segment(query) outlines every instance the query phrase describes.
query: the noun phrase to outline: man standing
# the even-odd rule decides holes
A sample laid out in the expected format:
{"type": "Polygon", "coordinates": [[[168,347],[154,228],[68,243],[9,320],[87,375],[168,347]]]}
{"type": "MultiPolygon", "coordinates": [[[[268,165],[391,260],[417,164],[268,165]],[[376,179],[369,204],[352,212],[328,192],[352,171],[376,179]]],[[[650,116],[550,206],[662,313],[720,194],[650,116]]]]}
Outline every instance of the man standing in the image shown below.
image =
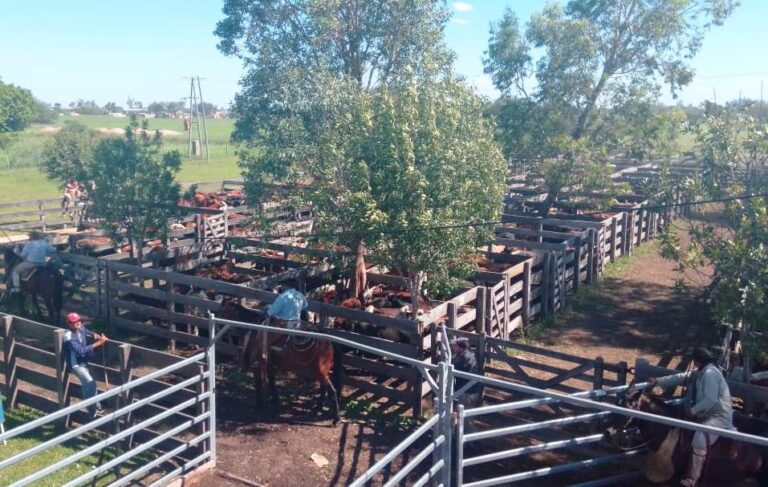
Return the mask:
{"type": "Polygon", "coordinates": [[[21,273],[46,265],[47,257],[56,254],[57,250],[44,237],[41,233],[34,231],[30,233],[30,241],[26,243],[21,253],[22,261],[14,267],[12,273],[12,292],[16,292],[20,290],[21,284],[21,273]]]}
{"type": "Polygon", "coordinates": [[[308,303],[306,297],[296,289],[297,285],[292,281],[287,281],[281,286],[282,290],[280,294],[267,310],[267,314],[270,319],[274,321],[275,326],[291,329],[299,329],[301,314],[307,307],[308,303]]]}
{"type": "MultiPolygon", "coordinates": [[[[475,354],[470,350],[467,338],[454,338],[450,343],[452,358],[452,364],[456,370],[473,374],[478,374],[478,367],[475,354]]],[[[458,402],[467,408],[476,407],[480,402],[481,384],[475,383],[458,398],[458,402]]],[[[470,380],[463,378],[455,378],[454,391],[457,391],[467,384],[470,380]]]]}
{"type": "MultiPolygon", "coordinates": [[[[694,350],[692,357],[696,370],[689,372],[649,380],[650,385],[666,389],[688,384],[685,397],[686,413],[691,419],[702,424],[725,429],[734,430],[733,421],[732,399],[728,385],[722,373],[715,363],[716,358],[707,348],[699,347],[694,350]]],[[[687,473],[681,484],[686,487],[694,487],[701,476],[708,448],[717,440],[717,436],[696,431],[693,437],[692,444],[692,456],[690,460],[687,473]]]]}
{"type": "MultiPolygon", "coordinates": [[[[69,313],[66,318],[70,330],[65,333],[63,344],[63,355],[72,372],[79,378],[83,393],[83,401],[96,395],[96,384],[90,373],[88,363],[92,356],[94,350],[104,345],[109,340],[105,335],[92,332],[83,325],[81,317],[76,313],[69,313]],[[87,344],[87,337],[91,337],[95,340],[91,345],[87,344]]],[[[97,404],[87,407],[92,418],[101,414],[101,405],[97,404]]]]}

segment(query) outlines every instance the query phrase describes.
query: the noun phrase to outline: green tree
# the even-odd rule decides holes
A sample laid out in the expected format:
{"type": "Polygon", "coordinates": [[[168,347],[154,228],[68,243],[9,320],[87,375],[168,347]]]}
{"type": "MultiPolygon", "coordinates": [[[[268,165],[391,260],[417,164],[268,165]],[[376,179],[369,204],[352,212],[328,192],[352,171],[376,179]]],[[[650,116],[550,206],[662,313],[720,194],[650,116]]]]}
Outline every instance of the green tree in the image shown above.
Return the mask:
{"type": "Polygon", "coordinates": [[[35,101],[30,91],[12,84],[6,84],[0,80],[0,149],[7,148],[15,139],[16,135],[25,129],[34,119],[37,113],[35,105],[35,101]]]}
{"type": "Polygon", "coordinates": [[[492,229],[483,226],[424,230],[420,228],[494,219],[501,206],[506,166],[492,138],[493,128],[483,117],[484,102],[450,74],[452,57],[443,44],[443,30],[450,13],[436,0],[321,1],[317,0],[253,1],[228,0],[223,10],[228,17],[217,25],[221,51],[241,58],[248,71],[232,108],[236,119],[235,139],[245,144],[240,156],[249,195],[259,200],[266,197],[268,187],[278,182],[297,188],[296,201],[314,206],[320,229],[335,234],[327,239],[354,249],[362,239],[375,256],[410,279],[414,301],[418,298],[425,281],[432,291],[468,264],[464,259],[492,229]]]}
{"type": "Polygon", "coordinates": [[[162,144],[159,132],[152,136],[148,135],[146,121],[140,126],[136,120],[132,119],[123,137],[102,139],[95,149],[90,178],[95,181],[96,190],[91,197],[94,216],[101,218],[109,231],[115,238],[126,236],[131,247],[131,255],[141,264],[143,260],[143,242],[148,238],[162,236],[167,229],[167,220],[176,214],[176,206],[181,193],[181,188],[175,177],[181,167],[181,157],[178,151],[162,152],[162,144]]]}
{"type": "Polygon", "coordinates": [[[42,101],[35,99],[35,109],[36,113],[33,122],[41,124],[51,124],[56,122],[58,115],[50,106],[50,105],[42,101]]]}
{"type": "MultiPolygon", "coordinates": [[[[665,235],[663,242],[664,255],[677,262],[680,271],[691,270],[703,272],[711,265],[713,312],[717,319],[742,326],[742,336],[750,356],[764,354],[764,347],[756,345],[751,331],[765,332],[768,328],[768,215],[765,195],[768,191],[768,126],[739,109],[722,109],[704,119],[696,128],[696,145],[692,154],[701,167],[701,174],[687,181],[686,188],[693,198],[704,198],[746,195],[761,196],[726,203],[723,217],[715,223],[691,223],[689,231],[692,239],[685,245],[675,235],[665,235]]],[[[749,373],[749,361],[745,367],[749,373]]]]}
{"type": "Polygon", "coordinates": [[[40,167],[49,179],[65,182],[71,180],[85,181],[89,180],[91,175],[95,149],[100,139],[99,134],[81,123],[69,122],[47,142],[41,154],[40,167]]]}
{"type": "MultiPolygon", "coordinates": [[[[598,124],[602,110],[628,103],[628,99],[642,100],[659,92],[659,81],[674,92],[692,81],[692,72],[687,62],[699,51],[704,35],[711,26],[721,24],[733,11],[738,2],[726,0],[571,0],[564,5],[553,4],[533,15],[524,33],[515,14],[509,9],[498,25],[493,27],[485,61],[485,70],[506,99],[504,103],[514,108],[501,119],[503,129],[502,136],[511,139],[505,143],[510,159],[521,155],[513,148],[518,145],[526,149],[532,145],[527,140],[544,141],[534,155],[538,157],[561,156],[563,170],[577,167],[567,153],[580,151],[568,149],[562,154],[562,136],[569,134],[573,140],[591,139],[612,125],[598,124]],[[521,125],[533,131],[520,132],[521,125]],[[529,89],[531,78],[535,79],[535,86],[529,89]]],[[[561,178],[567,186],[578,181],[575,177],[561,178]]],[[[548,196],[548,205],[554,204],[559,191],[548,196]]]]}

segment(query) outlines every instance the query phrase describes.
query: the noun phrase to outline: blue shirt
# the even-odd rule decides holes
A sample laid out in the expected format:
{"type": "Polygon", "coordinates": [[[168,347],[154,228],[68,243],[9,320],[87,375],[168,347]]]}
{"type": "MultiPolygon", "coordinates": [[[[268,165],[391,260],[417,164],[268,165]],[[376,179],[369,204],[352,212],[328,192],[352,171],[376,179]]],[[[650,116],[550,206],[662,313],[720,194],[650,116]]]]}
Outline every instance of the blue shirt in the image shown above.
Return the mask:
{"type": "Polygon", "coordinates": [[[22,251],[21,255],[27,262],[35,264],[45,264],[47,255],[54,255],[57,251],[47,240],[39,239],[41,240],[32,240],[26,243],[22,251]]]}
{"type": "Polygon", "coordinates": [[[275,301],[269,307],[267,313],[269,317],[285,321],[298,321],[303,310],[307,308],[308,303],[306,297],[301,293],[294,289],[288,289],[279,295],[275,301]]]}
{"type": "Polygon", "coordinates": [[[86,365],[93,353],[93,346],[87,344],[87,338],[92,332],[83,326],[77,333],[70,330],[65,332],[63,344],[63,355],[69,366],[72,367],[78,365],[86,365]]]}

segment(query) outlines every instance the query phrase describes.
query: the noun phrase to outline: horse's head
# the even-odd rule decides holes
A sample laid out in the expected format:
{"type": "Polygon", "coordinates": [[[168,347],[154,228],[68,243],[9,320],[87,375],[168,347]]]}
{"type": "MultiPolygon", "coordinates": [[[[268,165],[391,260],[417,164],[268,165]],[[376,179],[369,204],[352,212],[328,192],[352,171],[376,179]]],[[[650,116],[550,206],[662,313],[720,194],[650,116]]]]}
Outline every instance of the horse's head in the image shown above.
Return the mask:
{"type": "MultiPolygon", "coordinates": [[[[675,406],[667,404],[662,397],[655,396],[644,390],[637,390],[631,388],[618,396],[617,405],[630,409],[668,417],[679,417],[679,412],[675,406]]],[[[639,431],[642,441],[652,449],[657,449],[669,431],[669,427],[658,423],[629,417],[619,416],[621,424],[614,425],[614,429],[624,435],[633,430],[639,431]]]]}

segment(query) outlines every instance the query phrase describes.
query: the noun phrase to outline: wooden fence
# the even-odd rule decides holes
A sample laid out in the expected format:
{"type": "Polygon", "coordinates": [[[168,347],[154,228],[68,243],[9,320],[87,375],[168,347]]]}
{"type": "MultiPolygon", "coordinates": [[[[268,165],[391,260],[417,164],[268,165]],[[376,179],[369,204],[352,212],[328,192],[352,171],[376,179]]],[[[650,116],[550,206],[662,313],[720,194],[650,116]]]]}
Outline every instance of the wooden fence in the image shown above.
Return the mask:
{"type": "MultiPolygon", "coordinates": [[[[63,356],[63,339],[65,330],[10,315],[0,313],[0,348],[2,355],[0,366],[0,385],[8,408],[24,405],[45,413],[50,413],[80,401],[82,396],[82,389],[78,380],[72,377],[63,356]]],[[[125,343],[110,341],[95,353],[90,369],[100,391],[120,386],[136,378],[181,361],[181,357],[125,343]]],[[[149,382],[132,390],[129,394],[117,396],[115,402],[106,406],[113,408],[146,398],[180,381],[200,374],[201,367],[190,365],[169,376],[149,382]]],[[[184,387],[173,394],[138,409],[121,421],[119,427],[128,428],[164,411],[184,401],[194,398],[203,391],[184,387]]],[[[163,423],[162,427],[173,427],[191,419],[197,414],[192,406],[168,417],[163,423]]],[[[144,428],[131,437],[129,441],[146,442],[157,436],[160,432],[144,428]]],[[[172,438],[160,444],[158,448],[170,450],[182,444],[181,440],[172,438]]],[[[89,420],[83,411],[66,420],[74,419],[81,423],[89,420]]]]}
{"type": "Polygon", "coordinates": [[[51,229],[77,225],[77,219],[70,216],[62,214],[61,197],[44,199],[20,201],[0,204],[0,230],[11,231],[47,230],[51,229]]]}

